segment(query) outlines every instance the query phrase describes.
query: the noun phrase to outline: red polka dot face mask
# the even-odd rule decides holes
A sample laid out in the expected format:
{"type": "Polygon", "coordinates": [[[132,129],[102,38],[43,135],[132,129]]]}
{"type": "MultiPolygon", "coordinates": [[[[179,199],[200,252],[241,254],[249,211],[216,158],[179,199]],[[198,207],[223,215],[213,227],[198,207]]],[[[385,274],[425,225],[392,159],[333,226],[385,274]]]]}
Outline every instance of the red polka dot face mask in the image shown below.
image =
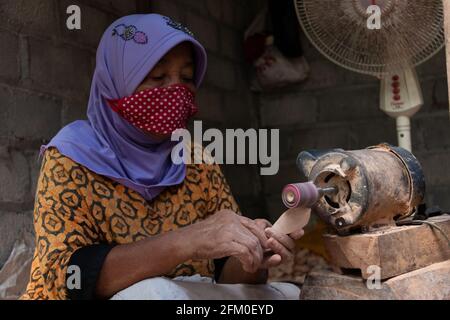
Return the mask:
{"type": "Polygon", "coordinates": [[[161,87],[148,89],[138,92],[131,96],[115,100],[108,100],[111,107],[125,119],[135,126],[144,131],[159,134],[170,134],[177,129],[186,128],[187,120],[197,113],[198,109],[195,103],[195,95],[185,84],[176,84],[166,87],[161,87]]]}

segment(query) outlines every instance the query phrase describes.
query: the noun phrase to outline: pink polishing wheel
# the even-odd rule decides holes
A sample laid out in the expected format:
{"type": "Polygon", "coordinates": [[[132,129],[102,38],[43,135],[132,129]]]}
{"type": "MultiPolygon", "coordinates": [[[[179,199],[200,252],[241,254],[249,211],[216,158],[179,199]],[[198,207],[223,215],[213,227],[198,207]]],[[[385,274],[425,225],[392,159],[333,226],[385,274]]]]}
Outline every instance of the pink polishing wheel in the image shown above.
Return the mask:
{"type": "Polygon", "coordinates": [[[311,182],[304,183],[289,184],[284,187],[282,193],[282,200],[285,206],[288,208],[307,207],[305,208],[311,207],[316,203],[319,198],[319,193],[317,187],[311,182]]]}

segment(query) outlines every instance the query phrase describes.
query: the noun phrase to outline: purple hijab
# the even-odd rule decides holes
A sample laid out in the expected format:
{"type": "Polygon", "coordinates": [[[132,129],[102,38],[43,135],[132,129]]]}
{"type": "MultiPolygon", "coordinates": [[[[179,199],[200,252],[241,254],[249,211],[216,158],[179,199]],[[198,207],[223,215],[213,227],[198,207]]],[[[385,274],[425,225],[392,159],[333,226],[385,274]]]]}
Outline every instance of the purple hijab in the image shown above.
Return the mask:
{"type": "Polygon", "coordinates": [[[176,165],[171,160],[171,152],[176,142],[169,141],[154,141],[147,135],[127,122],[108,106],[106,99],[117,99],[131,95],[161,58],[171,49],[178,44],[185,41],[192,43],[195,54],[195,86],[199,86],[205,74],[207,61],[205,49],[193,37],[192,33],[185,27],[169,18],[156,14],[137,14],[123,17],[115,21],[104,33],[97,50],[96,67],[92,81],[87,113],[88,120],[75,121],[62,129],[49,143],[41,148],[41,153],[50,147],[56,147],[59,152],[96,173],[105,176],[134,190],[140,194],[147,200],[153,199],[168,186],[180,184],[184,180],[186,173],[186,164],[176,165]]]}

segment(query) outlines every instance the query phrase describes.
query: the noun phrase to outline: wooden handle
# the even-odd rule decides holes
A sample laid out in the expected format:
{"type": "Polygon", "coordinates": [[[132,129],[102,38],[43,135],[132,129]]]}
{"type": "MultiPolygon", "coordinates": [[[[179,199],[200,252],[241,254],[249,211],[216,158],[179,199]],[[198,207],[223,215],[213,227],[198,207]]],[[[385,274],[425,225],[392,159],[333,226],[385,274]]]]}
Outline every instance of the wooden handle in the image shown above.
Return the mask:
{"type": "Polygon", "coordinates": [[[311,210],[310,208],[303,208],[295,208],[289,209],[283,213],[273,226],[274,229],[284,234],[289,234],[293,232],[301,229],[308,224],[310,218],[311,210]]]}

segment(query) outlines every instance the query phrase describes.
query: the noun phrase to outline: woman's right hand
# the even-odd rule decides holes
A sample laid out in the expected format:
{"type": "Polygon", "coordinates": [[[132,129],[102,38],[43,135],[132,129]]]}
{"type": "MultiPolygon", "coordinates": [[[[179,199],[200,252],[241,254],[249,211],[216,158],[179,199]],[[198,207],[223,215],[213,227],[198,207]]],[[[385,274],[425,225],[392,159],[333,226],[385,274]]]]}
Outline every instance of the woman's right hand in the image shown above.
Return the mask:
{"type": "Polygon", "coordinates": [[[195,223],[188,227],[179,229],[184,231],[189,240],[185,241],[190,244],[191,255],[193,259],[216,259],[228,256],[234,256],[240,261],[244,270],[249,273],[253,273],[257,271],[263,261],[265,248],[267,250],[267,237],[263,229],[254,220],[241,216],[230,210],[220,210],[203,221],[195,223]]]}

